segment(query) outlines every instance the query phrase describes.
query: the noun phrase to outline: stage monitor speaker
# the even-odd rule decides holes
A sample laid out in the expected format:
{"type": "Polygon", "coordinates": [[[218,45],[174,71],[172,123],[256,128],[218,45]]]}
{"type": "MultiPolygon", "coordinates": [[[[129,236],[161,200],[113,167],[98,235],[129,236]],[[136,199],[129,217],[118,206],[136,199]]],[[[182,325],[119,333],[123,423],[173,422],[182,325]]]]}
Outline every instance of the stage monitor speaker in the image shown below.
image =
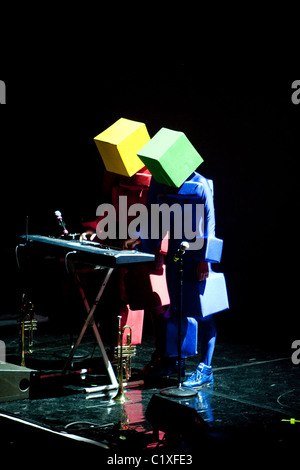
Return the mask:
{"type": "Polygon", "coordinates": [[[4,362],[0,362],[0,402],[29,398],[31,386],[35,375],[37,371],[21,366],[4,362]]]}
{"type": "MultiPolygon", "coordinates": [[[[191,435],[195,436],[208,430],[209,428],[208,424],[201,417],[194,407],[181,403],[178,399],[170,399],[157,394],[152,396],[146,411],[146,417],[155,430],[160,430],[173,435],[183,435],[187,436],[191,435]]],[[[185,398],[185,404],[187,401],[185,398]]]]}

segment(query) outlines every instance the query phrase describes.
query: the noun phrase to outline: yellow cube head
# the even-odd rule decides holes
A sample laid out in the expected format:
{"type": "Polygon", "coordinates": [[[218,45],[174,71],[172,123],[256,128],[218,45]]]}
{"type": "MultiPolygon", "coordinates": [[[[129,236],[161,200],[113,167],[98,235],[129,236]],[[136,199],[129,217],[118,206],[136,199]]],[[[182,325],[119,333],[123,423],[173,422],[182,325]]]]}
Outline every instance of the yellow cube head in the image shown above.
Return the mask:
{"type": "Polygon", "coordinates": [[[150,139],[145,123],[143,123],[123,118],[121,118],[104,131],[97,135],[94,139],[107,171],[126,176],[131,176],[145,166],[137,155],[137,153],[150,139]]]}

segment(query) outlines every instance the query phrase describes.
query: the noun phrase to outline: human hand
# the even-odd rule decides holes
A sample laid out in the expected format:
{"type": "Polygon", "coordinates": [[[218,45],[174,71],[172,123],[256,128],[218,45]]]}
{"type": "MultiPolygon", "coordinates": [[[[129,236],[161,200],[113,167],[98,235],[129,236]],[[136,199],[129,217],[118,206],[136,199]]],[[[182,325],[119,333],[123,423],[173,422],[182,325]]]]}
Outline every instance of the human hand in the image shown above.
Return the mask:
{"type": "Polygon", "coordinates": [[[89,230],[87,231],[82,233],[79,238],[79,241],[89,241],[87,240],[93,241],[95,237],[96,239],[97,234],[91,230],[89,230]]]}
{"type": "Polygon", "coordinates": [[[123,242],[123,244],[122,248],[125,249],[134,249],[135,247],[136,246],[141,243],[141,241],[138,237],[138,239],[128,239],[123,242]]]}

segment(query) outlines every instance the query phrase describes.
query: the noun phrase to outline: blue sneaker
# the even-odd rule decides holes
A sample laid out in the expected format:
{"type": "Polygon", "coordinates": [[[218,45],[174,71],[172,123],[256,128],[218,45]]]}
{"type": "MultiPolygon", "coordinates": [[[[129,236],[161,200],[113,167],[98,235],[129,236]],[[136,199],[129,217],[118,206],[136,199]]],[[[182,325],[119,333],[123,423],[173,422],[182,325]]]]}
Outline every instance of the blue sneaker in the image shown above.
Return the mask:
{"type": "Polygon", "coordinates": [[[191,373],[187,378],[182,384],[183,386],[190,387],[200,387],[203,385],[212,385],[213,383],[213,375],[212,368],[213,367],[209,366],[204,365],[206,364],[200,363],[197,367],[195,372],[191,373]]]}

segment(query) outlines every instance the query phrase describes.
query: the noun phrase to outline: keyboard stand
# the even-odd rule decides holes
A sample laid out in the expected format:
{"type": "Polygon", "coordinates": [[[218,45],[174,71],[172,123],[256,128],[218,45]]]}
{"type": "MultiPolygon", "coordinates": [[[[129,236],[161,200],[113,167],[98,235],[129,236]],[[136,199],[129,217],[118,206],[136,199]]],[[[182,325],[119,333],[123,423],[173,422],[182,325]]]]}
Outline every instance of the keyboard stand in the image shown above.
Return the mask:
{"type": "Polygon", "coordinates": [[[71,254],[77,254],[73,251],[66,254],[65,262],[68,269],[71,273],[84,305],[87,315],[86,319],[75,344],[72,348],[66,361],[62,373],[66,372],[72,360],[77,349],[81,342],[87,328],[91,326],[93,330],[97,343],[101,351],[105,365],[107,371],[111,382],[111,384],[97,387],[97,391],[113,390],[118,388],[118,383],[113,369],[106,352],[98,329],[95,323],[94,317],[94,313],[114,268],[110,267],[106,267],[106,273],[94,302],[91,308],[90,307],[81,283],[74,263],[70,257],[71,254]]]}

